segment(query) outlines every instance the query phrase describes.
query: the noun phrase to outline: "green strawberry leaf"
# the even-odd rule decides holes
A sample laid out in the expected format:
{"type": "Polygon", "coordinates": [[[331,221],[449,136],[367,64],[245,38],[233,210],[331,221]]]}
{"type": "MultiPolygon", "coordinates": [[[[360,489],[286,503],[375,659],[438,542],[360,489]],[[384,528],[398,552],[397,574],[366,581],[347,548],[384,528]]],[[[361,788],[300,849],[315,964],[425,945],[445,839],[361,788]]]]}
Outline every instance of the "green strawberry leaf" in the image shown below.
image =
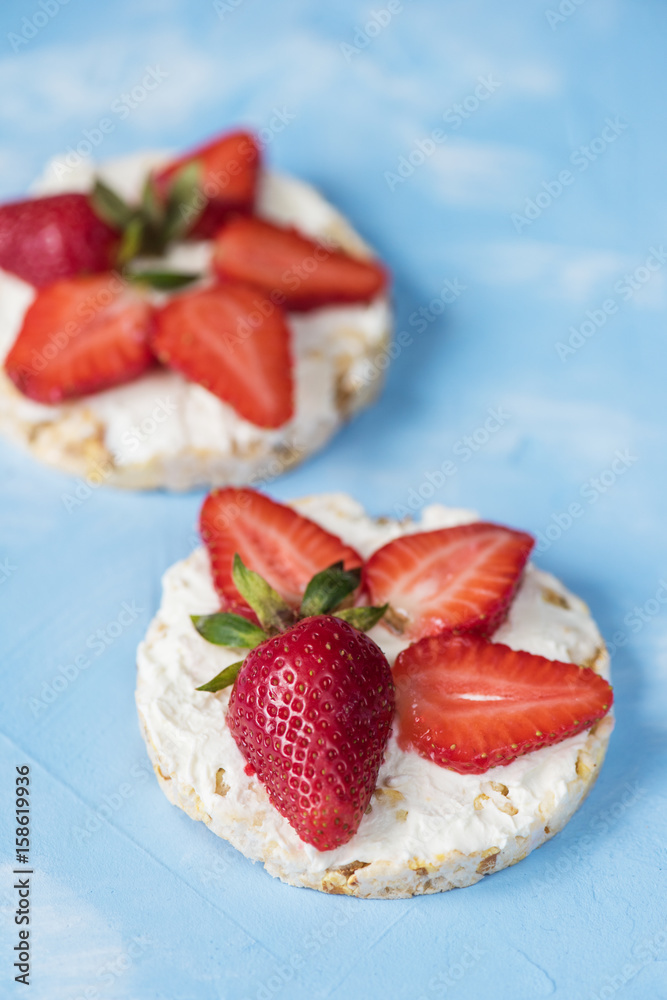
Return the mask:
{"type": "Polygon", "coordinates": [[[135,210],[131,207],[100,179],[96,178],[92,192],[90,196],[90,201],[94,211],[101,219],[114,228],[123,231],[135,215],[135,210]]]}
{"type": "Polygon", "coordinates": [[[142,213],[150,225],[158,231],[163,227],[165,219],[165,214],[164,207],[156,186],[153,176],[149,174],[146,179],[142,192],[141,207],[142,213]]]}
{"type": "Polygon", "coordinates": [[[209,642],[218,645],[242,648],[253,648],[267,638],[267,634],[255,624],[243,616],[231,613],[216,613],[208,615],[192,615],[191,619],[196,629],[203,638],[209,642]]]}
{"type": "Polygon", "coordinates": [[[179,272],[151,270],[145,270],[147,271],[125,272],[124,277],[128,280],[136,283],[145,284],[152,288],[159,290],[172,290],[184,287],[201,278],[200,274],[179,272]]]}
{"type": "Polygon", "coordinates": [[[334,616],[342,619],[361,631],[367,631],[380,621],[390,606],[386,604],[380,607],[368,606],[355,607],[341,610],[334,612],[334,616]]]}
{"type": "Polygon", "coordinates": [[[313,576],[306,588],[300,610],[300,616],[304,617],[329,613],[339,606],[344,599],[358,587],[361,579],[361,568],[356,568],[348,571],[344,569],[344,563],[340,561],[313,576]]]}
{"type": "Polygon", "coordinates": [[[164,242],[181,239],[192,229],[200,216],[206,204],[206,199],[201,190],[202,169],[200,164],[195,161],[184,166],[176,175],[169,189],[163,233],[164,242]]]}
{"type": "Polygon", "coordinates": [[[137,215],[131,219],[125,228],[117,256],[117,262],[119,266],[123,266],[141,252],[145,234],[145,221],[141,216],[137,215]]]}
{"type": "Polygon", "coordinates": [[[243,661],[238,661],[226,668],[207,683],[196,688],[197,691],[216,692],[233,684],[243,664],[243,661]]]}
{"type": "Polygon", "coordinates": [[[261,624],[271,635],[291,627],[296,622],[296,616],[294,612],[273,588],[257,573],[245,566],[237,552],[234,557],[232,576],[234,583],[240,594],[255,612],[261,624]]]}

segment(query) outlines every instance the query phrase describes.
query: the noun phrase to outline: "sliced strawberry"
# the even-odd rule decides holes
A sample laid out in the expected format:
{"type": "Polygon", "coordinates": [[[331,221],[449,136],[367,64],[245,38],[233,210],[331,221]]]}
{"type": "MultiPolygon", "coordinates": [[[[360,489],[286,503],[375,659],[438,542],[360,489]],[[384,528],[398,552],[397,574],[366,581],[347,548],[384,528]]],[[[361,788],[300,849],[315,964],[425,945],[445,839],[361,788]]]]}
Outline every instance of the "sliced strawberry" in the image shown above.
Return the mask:
{"type": "Polygon", "coordinates": [[[495,524],[478,522],[462,526],[403,536],[387,544],[372,555],[365,566],[365,582],[374,604],[391,603],[388,621],[396,630],[416,639],[446,630],[491,635],[504,620],[535,540],[530,535],[495,524]]]}
{"type": "Polygon", "coordinates": [[[558,743],[590,727],[607,713],[613,701],[612,687],[591,669],[530,654],[474,636],[454,636],[443,634],[422,639],[399,654],[394,667],[400,746],[459,773],[483,773],[492,767],[505,765],[523,754],[558,743]]]}
{"type": "Polygon", "coordinates": [[[147,299],[113,272],[100,275],[80,277],[54,283],[40,290],[26,313],[21,330],[5,361],[6,372],[19,390],[36,401],[51,404],[97,392],[136,378],[155,362],[149,344],[153,321],[153,310],[147,299]]]}
{"type": "Polygon", "coordinates": [[[256,218],[238,218],[229,223],[216,236],[214,252],[214,267],[221,278],[252,283],[290,310],[304,310],[337,303],[367,302],[383,290],[387,282],[386,272],[379,264],[354,258],[342,251],[330,249],[289,228],[284,228],[256,218]]]}
{"type": "Polygon", "coordinates": [[[246,566],[258,573],[291,605],[298,606],[308,583],[313,575],[342,560],[346,569],[362,566],[362,559],[356,551],[309,519],[292,509],[250,489],[227,489],[214,490],[204,502],[200,519],[200,531],[210,554],[214,584],[226,610],[250,611],[233,582],[232,569],[234,555],[238,553],[246,566]]]}
{"type": "Polygon", "coordinates": [[[282,311],[253,288],[241,284],[211,287],[173,297],[158,313],[153,344],[155,352],[162,361],[204,387],[234,408],[239,415],[258,426],[273,428],[283,425],[293,416],[293,383],[289,328],[282,311]]]}
{"type": "Polygon", "coordinates": [[[120,236],[95,214],[86,195],[77,193],[67,193],[48,197],[36,198],[0,205],[0,267],[14,274],[37,287],[81,274],[102,272],[112,267],[120,236]]]}
{"type": "Polygon", "coordinates": [[[203,239],[212,238],[217,231],[234,213],[252,213],[256,196],[257,184],[261,162],[259,146],[254,136],[244,130],[225,134],[181,156],[154,174],[159,192],[165,197],[175,176],[183,167],[197,161],[202,167],[201,189],[209,201],[190,235],[203,239]]]}

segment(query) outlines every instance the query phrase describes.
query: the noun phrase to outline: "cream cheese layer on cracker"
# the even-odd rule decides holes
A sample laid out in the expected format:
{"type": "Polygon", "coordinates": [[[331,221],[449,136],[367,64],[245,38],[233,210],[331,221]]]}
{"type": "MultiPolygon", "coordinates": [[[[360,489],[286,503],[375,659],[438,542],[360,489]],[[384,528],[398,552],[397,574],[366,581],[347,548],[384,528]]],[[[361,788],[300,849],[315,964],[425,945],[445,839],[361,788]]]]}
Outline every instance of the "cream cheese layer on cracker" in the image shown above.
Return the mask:
{"type": "MultiPolygon", "coordinates": [[[[603,755],[613,720],[601,720],[599,738],[585,731],[554,746],[541,749],[479,775],[462,775],[399,748],[395,733],[390,738],[371,805],[354,837],[345,846],[324,853],[301,841],[287,821],[272,806],[260,781],[244,772],[245,761],[224,722],[230,689],[211,695],[194,690],[240,657],[238,652],[214,646],[202,639],[191,625],[190,614],[210,613],[220,608],[203,547],[165,573],[162,605],[139,651],[137,704],[151,754],[161,776],[177,783],[181,796],[193,792],[197,814],[217,833],[287,881],[326,889],[324,874],[333,870],[348,873],[357,862],[367,866],[354,879],[378,873],[366,895],[378,895],[383,876],[399,896],[476,881],[504,849],[511,864],[562,826],[580,802],[603,755]],[[444,864],[450,884],[422,881],[420,886],[400,882],[400,872],[437,873],[444,864]],[[468,856],[476,858],[469,877],[464,868],[468,856]],[[463,872],[456,883],[454,871],[463,872]]],[[[558,580],[530,564],[506,620],[492,640],[535,654],[588,666],[608,678],[609,662],[602,638],[585,604],[566,590],[558,580]]],[[[309,497],[292,503],[295,508],[366,556],[401,534],[449,527],[478,520],[474,512],[433,505],[425,508],[418,523],[369,518],[358,503],[344,493],[309,497]]],[[[407,643],[379,624],[369,633],[386,654],[391,665],[407,643]]]]}
{"type": "MultiPolygon", "coordinates": [[[[261,428],[240,417],[235,410],[206,389],[167,369],[156,369],[133,382],[58,406],[45,406],[22,396],[0,369],[0,427],[10,435],[38,445],[33,450],[50,463],[68,467],[67,457],[96,441],[99,453],[131,485],[165,485],[177,489],[208,482],[241,485],[256,478],[269,479],[321,447],[348,416],[373,399],[381,383],[391,322],[389,300],[383,294],[368,304],[328,307],[289,316],[295,375],[295,417],[278,429],[261,428]],[[143,483],[141,469],[150,470],[143,483]]],[[[293,225],[315,239],[334,240],[355,256],[370,257],[370,250],[344,218],[311,186],[290,177],[264,172],[260,180],[256,214],[275,223],[293,225]]],[[[87,161],[66,172],[48,166],[34,193],[41,194],[91,190],[95,173],[126,199],[137,200],[148,171],[167,160],[164,154],[140,154],[97,166],[87,161]]],[[[21,328],[25,313],[35,296],[34,287],[0,269],[0,362],[4,361],[21,328]]],[[[201,274],[211,280],[211,242],[179,242],[159,263],[160,267],[201,274]]],[[[77,472],[75,461],[68,465],[77,472]]]]}

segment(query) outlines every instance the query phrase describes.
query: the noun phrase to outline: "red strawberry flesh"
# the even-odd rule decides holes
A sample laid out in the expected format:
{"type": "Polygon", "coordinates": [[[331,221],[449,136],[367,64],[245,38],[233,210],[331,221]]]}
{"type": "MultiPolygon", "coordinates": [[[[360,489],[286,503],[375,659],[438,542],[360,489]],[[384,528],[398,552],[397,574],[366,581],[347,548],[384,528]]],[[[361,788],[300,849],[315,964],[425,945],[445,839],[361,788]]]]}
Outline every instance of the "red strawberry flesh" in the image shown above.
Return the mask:
{"type": "Polygon", "coordinates": [[[208,202],[190,236],[206,239],[212,238],[222,225],[235,214],[252,212],[254,206],[261,160],[259,147],[253,134],[243,131],[238,131],[225,134],[183,155],[156,172],[154,176],[159,192],[165,197],[177,173],[190,163],[197,162],[202,167],[201,189],[208,202]]]}
{"type": "Polygon", "coordinates": [[[530,535],[490,523],[477,522],[472,524],[403,536],[389,543],[374,553],[366,564],[364,577],[373,604],[390,603],[393,613],[390,618],[398,630],[415,639],[445,630],[491,635],[504,619],[518,586],[534,541],[530,535]]]}
{"type": "Polygon", "coordinates": [[[387,279],[384,269],[376,262],[357,259],[342,251],[330,249],[289,228],[284,228],[256,218],[238,218],[229,223],[217,234],[214,250],[214,266],[221,279],[247,282],[255,285],[289,310],[305,310],[340,303],[367,302],[380,293],[386,285],[387,279]]]}
{"type": "Polygon", "coordinates": [[[130,381],[143,373],[155,363],[148,343],[153,323],[153,309],[144,296],[126,284],[117,274],[107,274],[75,278],[54,283],[40,290],[25,315],[21,330],[5,361],[7,374],[21,392],[32,399],[45,404],[54,404],[100,391],[130,381]]]}
{"type": "Polygon", "coordinates": [[[347,570],[362,565],[362,560],[357,552],[338,538],[295,510],[253,490],[228,488],[212,491],[203,504],[200,520],[201,533],[209,552],[215,587],[226,609],[244,613],[250,611],[233,582],[232,569],[234,556],[237,552],[247,567],[259,573],[292,606],[298,606],[311,576],[342,560],[347,570]]]}
{"type": "Polygon", "coordinates": [[[256,289],[241,285],[218,285],[173,297],[157,314],[153,347],[160,360],[204,387],[234,408],[241,417],[258,426],[269,428],[281,427],[294,415],[294,393],[289,329],[283,313],[256,289]]]}
{"type": "Polygon", "coordinates": [[[341,620],[324,615],[305,619],[293,628],[260,644],[248,654],[232,689],[226,720],[237,746],[266,789],[271,803],[289,822],[303,841],[324,852],[347,843],[357,831],[375,788],[391,726],[395,701],[390,669],[381,649],[366,635],[341,620]]]}
{"type": "Polygon", "coordinates": [[[43,287],[55,281],[80,275],[102,272],[113,266],[119,235],[95,214],[86,195],[79,193],[65,193],[52,196],[31,199],[0,205],[0,267],[14,274],[37,287],[43,287]]]}
{"type": "Polygon", "coordinates": [[[614,701],[611,686],[591,669],[564,662],[553,661],[474,636],[440,635],[422,639],[399,654],[393,670],[396,691],[399,746],[406,751],[411,749],[439,765],[464,774],[483,773],[493,766],[506,765],[523,754],[558,743],[588,728],[605,715],[614,701]]]}

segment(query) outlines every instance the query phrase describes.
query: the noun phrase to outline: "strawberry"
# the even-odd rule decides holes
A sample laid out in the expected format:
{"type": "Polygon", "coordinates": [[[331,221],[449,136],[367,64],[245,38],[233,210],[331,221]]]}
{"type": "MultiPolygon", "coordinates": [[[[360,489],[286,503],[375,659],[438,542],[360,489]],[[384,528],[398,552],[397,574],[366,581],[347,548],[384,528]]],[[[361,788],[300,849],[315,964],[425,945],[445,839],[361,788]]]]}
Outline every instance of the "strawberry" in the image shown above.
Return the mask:
{"type": "Polygon", "coordinates": [[[399,653],[393,671],[396,688],[399,745],[443,766],[463,774],[482,773],[495,766],[506,765],[519,756],[562,741],[590,727],[607,713],[614,699],[610,685],[589,668],[551,660],[477,637],[441,634],[423,639],[399,653]]]}
{"type": "Polygon", "coordinates": [[[233,407],[241,417],[261,427],[276,428],[290,420],[294,413],[292,364],[290,348],[290,332],[282,312],[255,289],[241,285],[209,287],[173,297],[157,314],[153,347],[160,360],[208,390],[233,407]]]}
{"type": "Polygon", "coordinates": [[[393,719],[394,691],[390,667],[381,649],[360,629],[372,627],[386,608],[337,608],[357,588],[361,572],[345,570],[341,561],[316,574],[307,586],[297,614],[261,576],[246,567],[238,554],[234,557],[233,577],[236,588],[255,613],[259,625],[230,612],[192,617],[197,630],[208,642],[251,649],[244,660],[231,665],[198,690],[214,692],[233,683],[226,716],[226,723],[247,763],[246,772],[263,782],[272,805],[287,819],[302,840],[322,851],[331,850],[349,841],[358,828],[374,790],[393,719]]]}
{"type": "Polygon", "coordinates": [[[62,280],[41,289],[26,313],[21,330],[5,361],[7,374],[21,392],[40,403],[53,404],[109,388],[136,378],[155,362],[148,343],[153,321],[153,310],[146,298],[114,273],[62,280]]]}
{"type": "Polygon", "coordinates": [[[395,630],[415,639],[447,630],[470,632],[490,636],[503,621],[519,584],[523,570],[535,540],[528,534],[490,523],[477,522],[467,525],[403,536],[387,544],[372,555],[365,566],[365,584],[375,604],[389,602],[391,607],[388,621],[395,630]]]}
{"type": "Polygon", "coordinates": [[[199,183],[201,192],[209,200],[190,235],[203,239],[212,238],[216,232],[233,214],[253,212],[261,160],[259,147],[254,136],[248,132],[238,131],[225,134],[185,154],[153,174],[159,194],[165,199],[178,173],[191,163],[197,163],[202,168],[199,183]]]}
{"type": "Polygon", "coordinates": [[[103,272],[112,267],[120,235],[97,216],[85,194],[68,193],[46,197],[36,198],[0,205],[0,267],[14,274],[37,287],[81,274],[103,272]]]}
{"type": "Polygon", "coordinates": [[[374,791],[392,721],[394,700],[390,668],[381,649],[367,636],[342,620],[325,615],[306,618],[294,627],[259,644],[246,658],[233,686],[226,721],[239,749],[265,786],[271,803],[289,821],[301,839],[321,851],[332,850],[350,840],[357,830],[374,791]]]}
{"type": "Polygon", "coordinates": [[[226,609],[248,610],[234,582],[232,572],[234,556],[237,552],[248,566],[262,575],[291,606],[298,606],[312,575],[341,560],[346,569],[360,567],[363,561],[356,551],[306,517],[292,509],[250,489],[227,488],[213,491],[207,498],[202,508],[200,520],[201,533],[209,552],[215,587],[226,609]]]}
{"type": "Polygon", "coordinates": [[[340,250],[334,250],[304,236],[294,229],[286,228],[255,218],[237,218],[224,227],[216,236],[214,250],[214,266],[221,279],[244,281],[255,285],[288,310],[305,310],[338,303],[367,302],[380,293],[387,284],[386,272],[378,263],[355,258],[340,250]]]}

